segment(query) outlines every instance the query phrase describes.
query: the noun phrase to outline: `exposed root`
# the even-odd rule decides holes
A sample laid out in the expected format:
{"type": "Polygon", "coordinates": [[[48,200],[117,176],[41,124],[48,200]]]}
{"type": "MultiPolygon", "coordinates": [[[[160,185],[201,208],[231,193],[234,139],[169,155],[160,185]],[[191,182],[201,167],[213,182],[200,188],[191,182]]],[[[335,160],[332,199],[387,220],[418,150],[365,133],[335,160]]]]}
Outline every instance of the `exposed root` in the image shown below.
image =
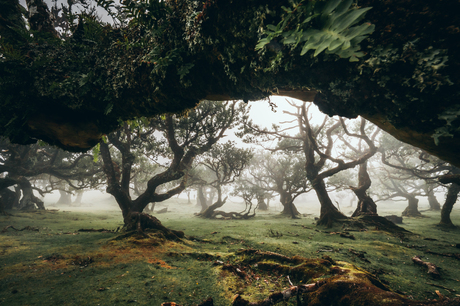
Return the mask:
{"type": "Polygon", "coordinates": [[[90,228],[92,229],[79,229],[78,232],[93,232],[110,233],[114,233],[115,231],[102,228],[103,229],[94,229],[90,228]]]}
{"type": "Polygon", "coordinates": [[[319,281],[311,284],[305,284],[296,286],[292,286],[289,288],[280,292],[277,292],[270,295],[265,299],[261,301],[255,302],[250,302],[246,300],[239,295],[237,295],[233,301],[232,306],[265,306],[274,305],[280,302],[289,300],[292,297],[297,297],[301,294],[307,293],[315,291],[325,283],[323,281],[319,281]]]}
{"type": "MultiPolygon", "coordinates": [[[[196,306],[213,306],[213,299],[210,297],[208,298],[196,306]]],[[[181,306],[181,305],[174,302],[164,302],[166,303],[162,303],[161,306],[181,306]]]]}
{"type": "Polygon", "coordinates": [[[215,219],[219,219],[230,220],[235,219],[242,220],[249,219],[255,217],[255,212],[252,214],[246,213],[230,212],[218,211],[214,211],[212,215],[208,218],[215,219]]]}
{"type": "Polygon", "coordinates": [[[21,229],[16,229],[14,226],[10,225],[8,226],[7,226],[0,232],[2,233],[6,233],[9,228],[13,229],[17,231],[22,231],[26,230],[33,231],[37,231],[38,233],[39,229],[36,227],[27,226],[21,229]]]}
{"type": "Polygon", "coordinates": [[[421,256],[414,256],[412,259],[412,261],[416,264],[423,266],[426,266],[428,269],[428,274],[429,274],[434,277],[439,278],[440,276],[440,274],[438,268],[435,264],[428,262],[423,261],[421,258],[421,256]]]}
{"type": "Polygon", "coordinates": [[[135,235],[140,236],[144,238],[150,238],[150,233],[165,239],[170,240],[179,240],[185,236],[183,231],[179,231],[171,230],[162,225],[160,221],[155,217],[148,214],[135,212],[131,212],[125,219],[125,225],[123,229],[126,233],[116,238],[117,240],[135,235]]]}
{"type": "Polygon", "coordinates": [[[377,230],[384,231],[392,233],[411,233],[404,228],[397,225],[391,221],[384,217],[379,216],[375,215],[363,215],[358,217],[350,219],[344,222],[351,227],[357,227],[363,229],[372,226],[377,230]]]}

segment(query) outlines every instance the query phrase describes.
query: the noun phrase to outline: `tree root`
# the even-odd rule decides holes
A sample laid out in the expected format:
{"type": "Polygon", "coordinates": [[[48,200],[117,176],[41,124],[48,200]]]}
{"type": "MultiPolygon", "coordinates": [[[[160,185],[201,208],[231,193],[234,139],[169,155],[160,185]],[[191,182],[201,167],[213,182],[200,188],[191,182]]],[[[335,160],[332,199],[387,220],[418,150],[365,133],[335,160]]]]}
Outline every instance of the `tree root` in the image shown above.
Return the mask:
{"type": "Polygon", "coordinates": [[[428,262],[423,261],[421,258],[421,256],[414,256],[412,259],[412,261],[416,264],[423,266],[425,266],[428,268],[428,272],[427,273],[434,277],[439,278],[440,276],[440,274],[438,268],[435,264],[428,262]]]}
{"type": "Polygon", "coordinates": [[[78,232],[93,232],[110,233],[114,233],[115,231],[102,228],[100,229],[96,229],[90,228],[92,229],[79,229],[78,232]]]}
{"type": "MultiPolygon", "coordinates": [[[[208,298],[196,306],[213,306],[213,299],[210,297],[208,298]]],[[[161,306],[182,306],[174,302],[164,302],[166,303],[162,303],[161,306]]]]}
{"type": "Polygon", "coordinates": [[[0,232],[2,233],[6,233],[9,228],[13,229],[17,231],[22,231],[26,230],[33,231],[37,231],[38,233],[39,229],[36,227],[27,226],[21,229],[16,229],[14,226],[10,225],[8,226],[7,226],[0,232]]]}
{"type": "Polygon", "coordinates": [[[319,281],[315,283],[293,286],[283,291],[274,293],[270,295],[265,299],[261,301],[255,302],[250,302],[241,297],[241,295],[236,295],[233,301],[232,306],[268,306],[276,304],[280,302],[289,300],[290,298],[296,296],[298,299],[298,295],[315,291],[325,283],[323,281],[319,281]]]}
{"type": "Polygon", "coordinates": [[[245,213],[231,212],[217,211],[213,211],[211,215],[206,218],[215,219],[232,220],[236,219],[237,220],[244,220],[249,219],[255,217],[255,211],[253,214],[245,213]]]}
{"type": "Polygon", "coordinates": [[[121,236],[124,238],[135,235],[136,234],[144,238],[150,238],[149,234],[150,232],[168,240],[180,240],[186,235],[181,231],[171,230],[162,225],[160,221],[155,217],[148,214],[135,212],[132,212],[125,217],[125,224],[123,230],[127,233],[121,236]]]}

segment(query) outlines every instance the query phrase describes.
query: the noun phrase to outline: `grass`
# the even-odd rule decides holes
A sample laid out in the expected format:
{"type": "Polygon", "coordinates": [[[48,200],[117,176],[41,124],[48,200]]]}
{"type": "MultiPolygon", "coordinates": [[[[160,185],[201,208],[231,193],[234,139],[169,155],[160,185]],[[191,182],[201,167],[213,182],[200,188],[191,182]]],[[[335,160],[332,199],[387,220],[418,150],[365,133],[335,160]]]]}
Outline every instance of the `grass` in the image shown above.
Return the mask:
{"type": "MultiPolygon", "coordinates": [[[[192,212],[197,209],[179,198],[168,202],[171,212],[157,216],[164,225],[173,229],[185,231],[188,239],[181,243],[167,242],[159,245],[155,240],[142,240],[128,239],[120,241],[112,240],[117,234],[96,232],[77,232],[82,228],[104,228],[113,230],[122,225],[120,212],[113,206],[106,206],[103,210],[91,212],[61,210],[41,212],[23,212],[13,211],[13,216],[0,216],[0,230],[11,224],[18,230],[27,226],[36,227],[39,231],[16,231],[11,228],[0,234],[0,305],[117,305],[121,304],[160,305],[164,302],[175,302],[181,305],[194,305],[211,296],[215,305],[230,305],[235,294],[240,294],[251,301],[262,299],[274,292],[290,286],[286,275],[263,273],[254,268],[250,279],[242,280],[235,273],[223,271],[221,267],[213,264],[217,259],[225,263],[241,264],[236,253],[242,249],[255,249],[274,252],[289,256],[297,255],[308,258],[321,258],[326,255],[337,261],[344,261],[370,272],[396,292],[410,298],[423,300],[437,298],[436,290],[443,295],[454,299],[460,292],[460,260],[450,257],[435,255],[428,252],[452,254],[460,252],[458,248],[460,229],[447,230],[434,226],[439,220],[439,212],[424,212],[425,218],[405,219],[403,227],[413,233],[402,235],[392,234],[370,228],[366,231],[350,231],[355,240],[342,237],[336,233],[344,231],[341,225],[331,229],[317,228],[314,223],[313,215],[297,220],[280,217],[277,212],[261,213],[251,220],[207,220],[195,217],[192,212]],[[424,268],[413,264],[411,258],[415,255],[421,255],[425,260],[436,264],[441,270],[441,279],[435,279],[429,276],[424,268]]],[[[309,283],[317,279],[290,274],[293,284],[309,283]]],[[[451,220],[460,226],[460,210],[454,209],[451,220]]],[[[223,208],[241,210],[237,203],[223,208]]]]}

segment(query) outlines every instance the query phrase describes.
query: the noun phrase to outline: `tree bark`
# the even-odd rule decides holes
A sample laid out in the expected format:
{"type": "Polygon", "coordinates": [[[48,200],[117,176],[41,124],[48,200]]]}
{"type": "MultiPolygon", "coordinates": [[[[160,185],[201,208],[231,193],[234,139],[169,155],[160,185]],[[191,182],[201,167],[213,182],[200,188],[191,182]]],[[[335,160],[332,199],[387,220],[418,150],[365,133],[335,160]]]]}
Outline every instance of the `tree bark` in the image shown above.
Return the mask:
{"type": "Polygon", "coordinates": [[[419,200],[414,196],[410,195],[406,195],[404,196],[408,201],[408,205],[404,211],[402,212],[402,216],[407,217],[418,217],[422,216],[420,212],[418,210],[418,204],[419,200]]]}
{"type": "Polygon", "coordinates": [[[341,219],[347,219],[347,217],[336,208],[332,202],[328,194],[323,180],[319,177],[310,181],[312,186],[316,193],[321,205],[320,216],[319,220],[317,221],[317,225],[332,227],[333,223],[341,219]]]}
{"type": "Polygon", "coordinates": [[[451,220],[450,215],[454,205],[457,201],[458,195],[460,192],[460,185],[455,183],[453,183],[449,186],[444,205],[442,206],[441,213],[441,219],[439,225],[442,226],[453,227],[454,225],[451,220]]]}
{"type": "Polygon", "coordinates": [[[377,206],[371,197],[367,193],[367,191],[371,185],[371,181],[367,171],[367,161],[359,165],[358,182],[359,180],[358,187],[350,187],[353,192],[354,192],[358,199],[358,205],[355,211],[351,217],[356,217],[362,215],[377,215],[377,206]]]}

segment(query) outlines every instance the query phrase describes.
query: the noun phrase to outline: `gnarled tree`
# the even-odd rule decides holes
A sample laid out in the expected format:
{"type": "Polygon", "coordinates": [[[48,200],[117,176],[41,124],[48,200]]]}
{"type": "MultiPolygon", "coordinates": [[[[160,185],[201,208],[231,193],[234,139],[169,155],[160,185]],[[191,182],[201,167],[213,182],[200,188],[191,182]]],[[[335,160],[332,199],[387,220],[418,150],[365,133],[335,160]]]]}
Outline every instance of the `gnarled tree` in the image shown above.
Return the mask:
{"type": "Polygon", "coordinates": [[[100,142],[100,150],[108,183],[107,192],[114,196],[122,212],[126,231],[136,230],[143,234],[145,229],[154,229],[159,230],[169,237],[183,236],[183,233],[171,231],[162,226],[159,220],[152,216],[141,213],[150,202],[161,202],[183,191],[187,185],[187,172],[197,156],[210,150],[217,141],[224,136],[225,132],[235,126],[242,116],[246,115],[245,105],[237,102],[206,102],[183,117],[172,115],[151,119],[145,129],[141,127],[133,129],[126,124],[117,132],[108,135],[108,143],[100,142]],[[156,154],[170,159],[168,165],[149,179],[145,191],[133,200],[130,189],[132,174],[132,170],[136,157],[133,151],[140,147],[148,154],[156,154]],[[110,147],[118,151],[121,158],[121,165],[115,163],[110,151],[110,147]],[[178,182],[175,186],[160,192],[161,185],[174,181],[178,182]],[[157,138],[153,131],[161,133],[164,138],[157,138]]]}
{"type": "MultiPolygon", "coordinates": [[[[460,167],[459,89],[460,43],[458,27],[460,23],[460,2],[447,0],[433,1],[327,0],[305,1],[276,0],[196,1],[189,0],[169,1],[122,1],[123,16],[130,15],[130,20],[123,19],[113,27],[81,13],[78,25],[70,23],[71,37],[59,40],[49,20],[49,14],[42,0],[27,1],[28,10],[21,8],[16,0],[0,0],[0,108],[0,133],[15,142],[28,143],[40,138],[70,150],[86,150],[97,144],[103,135],[117,128],[118,121],[168,112],[180,112],[195,105],[203,99],[231,99],[258,100],[274,95],[286,95],[314,102],[326,114],[353,117],[361,115],[399,139],[419,147],[455,165],[460,167]],[[29,20],[30,28],[26,27],[23,16],[29,20]]],[[[97,0],[100,5],[108,8],[115,3],[111,0],[97,0]]]]}

